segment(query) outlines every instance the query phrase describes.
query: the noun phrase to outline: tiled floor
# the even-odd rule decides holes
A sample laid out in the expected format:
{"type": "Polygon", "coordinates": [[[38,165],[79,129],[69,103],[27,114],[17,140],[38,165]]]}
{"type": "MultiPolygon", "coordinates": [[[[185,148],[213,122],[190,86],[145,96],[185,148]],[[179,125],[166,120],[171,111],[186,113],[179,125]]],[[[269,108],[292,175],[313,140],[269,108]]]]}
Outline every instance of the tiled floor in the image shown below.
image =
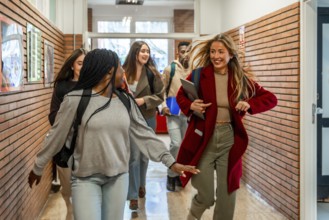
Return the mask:
{"type": "MultiPolygon", "coordinates": [[[[195,189],[189,184],[179,192],[168,192],[166,189],[166,167],[160,163],[150,162],[147,176],[146,197],[147,198],[139,200],[139,210],[135,212],[130,211],[128,207],[130,203],[126,203],[124,220],[128,220],[132,219],[137,220],[185,220],[189,209],[191,199],[195,192],[195,189]]],[[[251,193],[244,184],[241,184],[241,189],[238,190],[236,207],[234,220],[284,220],[287,219],[268,205],[256,198],[256,196],[251,193]]],[[[65,220],[66,208],[60,193],[49,194],[49,199],[45,206],[44,210],[39,219],[42,220],[65,220]]],[[[212,216],[213,206],[211,209],[206,211],[203,216],[202,220],[211,220],[212,216]]],[[[169,139],[167,135],[158,135],[167,143],[169,143],[169,139]]]]}
{"type": "Polygon", "coordinates": [[[328,220],[329,218],[329,204],[328,202],[324,203],[318,202],[317,205],[317,220],[328,220]]]}

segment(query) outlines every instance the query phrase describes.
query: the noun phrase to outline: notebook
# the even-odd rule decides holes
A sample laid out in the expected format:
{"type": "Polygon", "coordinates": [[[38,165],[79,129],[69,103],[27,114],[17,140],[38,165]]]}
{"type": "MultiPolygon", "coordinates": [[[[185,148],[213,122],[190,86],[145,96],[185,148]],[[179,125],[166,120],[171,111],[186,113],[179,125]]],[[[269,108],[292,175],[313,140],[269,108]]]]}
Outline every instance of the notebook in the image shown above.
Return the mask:
{"type": "MultiPolygon", "coordinates": [[[[188,98],[192,101],[199,98],[198,95],[196,88],[193,82],[184,79],[180,79],[185,93],[187,94],[188,98]]],[[[193,110],[193,114],[194,114],[202,119],[206,119],[205,118],[204,114],[194,111],[193,110]]]]}
{"type": "Polygon", "coordinates": [[[167,107],[168,107],[172,115],[179,115],[180,113],[180,109],[177,103],[176,98],[177,97],[168,97],[166,100],[167,107]]]}

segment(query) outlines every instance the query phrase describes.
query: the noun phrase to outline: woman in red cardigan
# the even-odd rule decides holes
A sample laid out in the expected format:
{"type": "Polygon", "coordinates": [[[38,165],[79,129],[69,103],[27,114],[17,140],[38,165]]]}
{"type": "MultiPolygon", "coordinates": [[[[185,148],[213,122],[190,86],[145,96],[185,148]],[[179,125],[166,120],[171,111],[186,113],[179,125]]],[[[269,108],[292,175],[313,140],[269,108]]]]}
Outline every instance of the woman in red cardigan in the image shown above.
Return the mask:
{"type": "MultiPolygon", "coordinates": [[[[252,74],[243,69],[239,61],[236,45],[230,36],[224,34],[220,34],[209,40],[196,42],[191,51],[192,57],[192,68],[202,67],[200,75],[198,91],[199,99],[191,101],[181,87],[177,95],[177,101],[183,113],[189,117],[189,124],[176,161],[183,164],[196,165],[201,172],[197,175],[189,175],[185,178],[181,178],[183,186],[187,184],[188,180],[192,177],[191,182],[197,193],[193,198],[189,214],[187,220],[200,219],[204,211],[215,203],[213,220],[233,220],[235,204],[235,192],[239,187],[240,178],[242,174],[242,156],[248,146],[248,137],[242,121],[243,116],[247,113],[252,114],[260,113],[271,109],[277,105],[277,97],[252,80],[252,74]],[[192,113],[195,111],[204,114],[205,119],[200,118],[192,113]],[[215,177],[214,171],[216,171],[216,182],[215,177]],[[216,185],[216,192],[214,185],[215,181],[216,185]]],[[[186,79],[191,81],[192,73],[186,79]]]]}

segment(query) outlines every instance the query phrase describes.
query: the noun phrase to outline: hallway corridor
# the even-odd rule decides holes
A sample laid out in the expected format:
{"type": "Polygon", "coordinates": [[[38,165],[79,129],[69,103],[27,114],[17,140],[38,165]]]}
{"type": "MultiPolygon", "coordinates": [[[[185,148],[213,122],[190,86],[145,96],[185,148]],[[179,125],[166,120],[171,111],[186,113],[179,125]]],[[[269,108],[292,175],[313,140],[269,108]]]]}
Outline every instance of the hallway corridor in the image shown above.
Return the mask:
{"type": "MultiPolygon", "coordinates": [[[[189,209],[191,199],[195,192],[190,183],[185,188],[178,192],[168,192],[166,189],[166,167],[160,163],[150,162],[147,175],[146,198],[139,200],[139,209],[136,213],[129,210],[129,202],[126,203],[124,220],[185,220],[189,209]]],[[[261,201],[253,194],[249,191],[245,184],[241,184],[241,187],[237,194],[237,200],[234,220],[285,220],[287,219],[268,205],[261,201]]],[[[59,191],[58,193],[49,194],[49,198],[39,219],[40,220],[64,220],[66,213],[66,207],[59,191]]],[[[211,209],[206,211],[203,216],[202,220],[211,220],[212,216],[213,206],[211,209]]],[[[169,139],[168,135],[158,135],[162,140],[169,144],[169,139]]]]}

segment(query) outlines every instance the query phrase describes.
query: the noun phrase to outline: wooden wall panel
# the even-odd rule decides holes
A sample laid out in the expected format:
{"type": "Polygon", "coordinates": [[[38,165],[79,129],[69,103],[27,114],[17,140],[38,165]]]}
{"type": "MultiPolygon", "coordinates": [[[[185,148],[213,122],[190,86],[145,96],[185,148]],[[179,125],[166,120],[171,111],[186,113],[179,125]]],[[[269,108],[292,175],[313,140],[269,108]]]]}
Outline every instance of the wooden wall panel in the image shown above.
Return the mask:
{"type": "Polygon", "coordinates": [[[35,83],[27,83],[27,72],[26,27],[28,22],[40,29],[42,33],[42,62],[43,60],[43,43],[45,39],[54,45],[54,59],[55,68],[54,72],[57,73],[63,63],[65,46],[63,33],[50,22],[36,9],[27,1],[24,0],[0,1],[0,12],[19,24],[23,27],[24,67],[24,86],[21,91],[8,93],[0,93],[0,202],[0,219],[36,219],[46,202],[51,185],[52,176],[50,164],[46,167],[40,184],[32,189],[28,187],[27,179],[34,162],[36,153],[39,151],[46,133],[50,127],[48,121],[49,105],[53,88],[44,85],[43,62],[42,63],[42,81],[35,83]]]}
{"type": "MultiPolygon", "coordinates": [[[[300,165],[300,96],[299,92],[300,86],[300,10],[299,2],[291,5],[249,23],[245,24],[245,54],[244,59],[245,63],[255,74],[260,84],[269,90],[275,93],[278,98],[278,106],[272,110],[261,114],[245,117],[244,123],[247,129],[249,137],[249,146],[244,156],[243,175],[243,180],[255,190],[267,202],[283,214],[289,219],[299,219],[300,165]]],[[[239,27],[227,32],[234,37],[236,42],[239,42],[239,27]]]]}

